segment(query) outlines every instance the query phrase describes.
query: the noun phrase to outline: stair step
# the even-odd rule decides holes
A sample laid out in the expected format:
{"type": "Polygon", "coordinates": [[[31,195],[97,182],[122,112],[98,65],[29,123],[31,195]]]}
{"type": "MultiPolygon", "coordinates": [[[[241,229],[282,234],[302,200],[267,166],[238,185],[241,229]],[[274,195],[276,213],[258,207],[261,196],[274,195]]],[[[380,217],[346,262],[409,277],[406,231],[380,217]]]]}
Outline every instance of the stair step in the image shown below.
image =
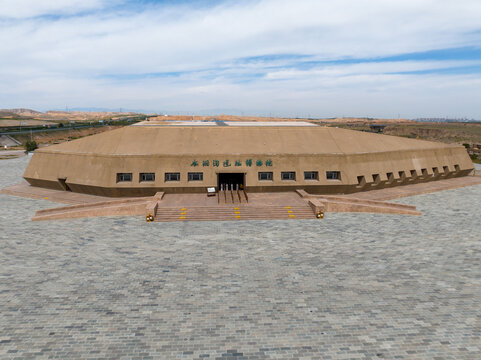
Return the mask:
{"type": "Polygon", "coordinates": [[[302,214],[188,214],[182,215],[178,214],[176,215],[159,215],[159,217],[165,217],[176,218],[181,216],[186,217],[211,217],[214,215],[218,217],[233,217],[240,216],[244,217],[249,216],[270,216],[289,217],[289,215],[298,216],[314,216],[314,214],[312,213],[304,213],[302,214]]]}
{"type": "Polygon", "coordinates": [[[185,206],[173,207],[158,207],[155,216],[155,221],[162,222],[187,221],[225,221],[248,220],[265,220],[314,219],[315,217],[310,207],[297,205],[291,206],[277,206],[273,205],[253,206],[246,203],[233,203],[228,199],[226,204],[221,197],[221,206],[197,206],[189,207],[185,206]]]}
{"type": "Polygon", "coordinates": [[[189,221],[225,221],[248,220],[277,220],[314,219],[315,217],[310,206],[276,206],[272,205],[258,206],[250,206],[247,204],[232,204],[230,201],[231,206],[183,207],[159,207],[155,215],[155,221],[160,222],[189,221]]]}
{"type": "Polygon", "coordinates": [[[227,221],[250,220],[296,220],[315,219],[314,215],[309,217],[296,217],[292,218],[280,217],[263,217],[251,218],[247,217],[235,218],[197,218],[175,219],[168,219],[158,218],[153,221],[158,222],[166,222],[189,221],[227,221]]]}
{"type": "Polygon", "coordinates": [[[251,210],[255,211],[264,210],[275,210],[279,211],[298,210],[310,210],[310,207],[302,207],[296,208],[292,207],[288,209],[277,207],[251,207],[245,206],[247,207],[239,207],[239,209],[219,207],[194,207],[186,208],[183,210],[180,208],[173,208],[159,207],[157,211],[188,211],[197,210],[220,211],[227,211],[244,210],[246,211],[251,210]]]}
{"type": "Polygon", "coordinates": [[[311,211],[295,211],[291,213],[276,211],[257,211],[259,212],[251,211],[228,212],[194,211],[188,211],[186,212],[157,212],[156,215],[178,215],[183,214],[181,215],[200,214],[233,214],[231,215],[240,214],[283,214],[290,215],[288,214],[314,213],[311,211]]]}
{"type": "MultiPolygon", "coordinates": [[[[223,214],[233,214],[238,212],[239,213],[243,214],[254,213],[277,213],[288,214],[293,213],[291,214],[302,213],[312,213],[312,210],[306,211],[294,211],[289,213],[285,211],[275,211],[269,210],[271,211],[235,211],[237,212],[232,211],[227,211],[229,212],[223,211],[184,211],[181,213],[192,214],[196,213],[223,214]]],[[[179,211],[177,212],[157,212],[157,214],[180,214],[181,212],[179,211]]]]}

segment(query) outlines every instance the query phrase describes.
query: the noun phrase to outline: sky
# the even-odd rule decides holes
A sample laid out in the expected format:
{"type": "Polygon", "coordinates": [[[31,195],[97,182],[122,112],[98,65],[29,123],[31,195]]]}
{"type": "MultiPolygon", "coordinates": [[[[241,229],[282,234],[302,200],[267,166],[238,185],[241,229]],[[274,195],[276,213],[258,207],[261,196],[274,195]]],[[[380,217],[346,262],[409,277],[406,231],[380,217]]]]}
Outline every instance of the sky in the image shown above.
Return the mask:
{"type": "Polygon", "coordinates": [[[80,108],[125,109],[161,113],[254,115],[296,117],[333,117],[346,116],[402,118],[437,117],[481,119],[481,0],[210,0],[118,0],[0,0],[0,108],[30,108],[42,111],[80,108]]]}

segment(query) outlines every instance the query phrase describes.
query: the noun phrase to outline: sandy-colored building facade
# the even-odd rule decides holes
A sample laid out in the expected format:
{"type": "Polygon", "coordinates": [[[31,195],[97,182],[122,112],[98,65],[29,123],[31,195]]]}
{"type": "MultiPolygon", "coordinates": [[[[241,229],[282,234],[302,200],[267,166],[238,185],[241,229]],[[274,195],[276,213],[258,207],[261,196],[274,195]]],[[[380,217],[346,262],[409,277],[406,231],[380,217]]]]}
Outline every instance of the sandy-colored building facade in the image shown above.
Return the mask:
{"type": "Polygon", "coordinates": [[[313,126],[306,124],[263,126],[259,124],[182,124],[164,125],[160,123],[144,122],[135,125],[36,150],[23,176],[31,185],[55,189],[107,196],[148,196],[160,191],[168,193],[205,192],[208,187],[240,187],[252,192],[288,191],[302,189],[315,194],[348,193],[467,175],[473,171],[473,165],[464,147],[460,146],[329,127],[313,126]]]}

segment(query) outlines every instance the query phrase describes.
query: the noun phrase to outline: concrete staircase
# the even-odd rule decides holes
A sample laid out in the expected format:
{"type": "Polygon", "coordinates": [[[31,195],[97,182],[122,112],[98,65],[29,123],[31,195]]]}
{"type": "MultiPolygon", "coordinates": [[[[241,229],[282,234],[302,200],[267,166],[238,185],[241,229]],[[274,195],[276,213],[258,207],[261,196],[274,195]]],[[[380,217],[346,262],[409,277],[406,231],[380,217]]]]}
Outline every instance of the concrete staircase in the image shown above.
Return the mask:
{"type": "Polygon", "coordinates": [[[219,197],[208,197],[204,194],[196,194],[168,195],[164,197],[164,192],[158,192],[154,197],[134,198],[127,198],[72,205],[52,209],[38,210],[33,220],[51,220],[100,216],[114,216],[119,215],[144,216],[148,222],[152,216],[155,221],[171,222],[176,221],[222,221],[284,219],[315,219],[317,213],[321,219],[324,212],[361,212],[406,215],[421,215],[415,206],[368,199],[360,199],[347,196],[310,194],[302,190],[296,190],[296,193],[258,193],[248,195],[244,192],[234,192],[220,193],[224,201],[220,201],[219,197]]]}
{"type": "Polygon", "coordinates": [[[184,221],[227,221],[244,220],[287,219],[316,219],[311,207],[307,205],[303,206],[298,205],[294,206],[255,206],[238,204],[233,205],[186,207],[158,207],[155,216],[155,221],[161,222],[184,221]]]}

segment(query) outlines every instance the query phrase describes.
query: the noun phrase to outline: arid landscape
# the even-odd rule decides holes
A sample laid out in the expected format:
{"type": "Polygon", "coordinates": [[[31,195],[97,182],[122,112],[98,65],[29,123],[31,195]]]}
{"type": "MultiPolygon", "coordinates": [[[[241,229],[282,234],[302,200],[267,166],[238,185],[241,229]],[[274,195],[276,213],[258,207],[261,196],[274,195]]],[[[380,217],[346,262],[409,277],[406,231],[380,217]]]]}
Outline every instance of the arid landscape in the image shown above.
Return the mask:
{"type": "Polygon", "coordinates": [[[26,141],[31,139],[35,141],[41,146],[56,144],[61,142],[74,140],[79,138],[96,134],[112,130],[119,127],[124,125],[114,126],[109,126],[98,127],[94,127],[75,129],[67,129],[62,131],[48,132],[40,132],[31,134],[22,134],[13,136],[18,140],[23,143],[26,141]]]}
{"type": "Polygon", "coordinates": [[[123,117],[128,116],[139,115],[131,112],[99,112],[77,111],[51,111],[41,112],[29,109],[0,109],[0,127],[4,127],[4,121],[9,120],[16,120],[24,122],[24,125],[37,125],[39,121],[53,122],[78,121],[84,121],[117,120],[123,117]]]}
{"type": "MultiPolygon", "coordinates": [[[[461,144],[466,143],[481,143],[481,122],[447,122],[429,123],[412,121],[410,122],[399,122],[385,123],[386,127],[382,130],[384,134],[389,135],[398,136],[450,143],[457,143],[461,144]]],[[[349,128],[353,130],[366,131],[370,131],[370,126],[371,122],[365,122],[349,123],[339,122],[333,126],[349,128]]]]}
{"type": "MultiPolygon", "coordinates": [[[[27,141],[35,141],[39,147],[46,146],[87,136],[107,131],[130,124],[136,121],[145,119],[147,115],[128,112],[124,113],[116,112],[109,112],[51,111],[41,112],[29,109],[5,109],[0,111],[0,134],[7,135],[24,145],[27,141]]],[[[19,150],[25,147],[22,145],[15,146],[8,144],[8,150],[19,150]]]]}

